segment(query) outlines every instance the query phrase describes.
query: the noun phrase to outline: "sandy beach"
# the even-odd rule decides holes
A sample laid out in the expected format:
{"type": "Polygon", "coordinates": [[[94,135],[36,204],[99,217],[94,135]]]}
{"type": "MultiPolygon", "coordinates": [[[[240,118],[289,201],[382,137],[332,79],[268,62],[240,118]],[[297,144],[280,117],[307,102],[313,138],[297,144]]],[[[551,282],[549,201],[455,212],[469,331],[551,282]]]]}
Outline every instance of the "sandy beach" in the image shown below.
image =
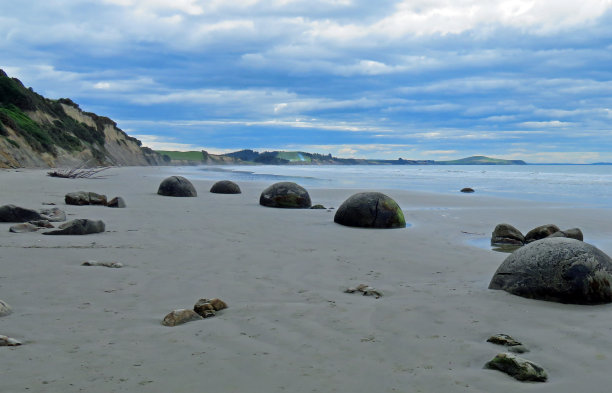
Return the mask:
{"type": "MultiPolygon", "coordinates": [[[[378,230],[343,227],[333,222],[334,210],[295,210],[260,207],[259,194],[269,183],[240,183],[242,195],[209,194],[213,181],[193,181],[198,198],[170,198],[155,194],[160,182],[177,168],[128,167],[107,169],[105,179],[63,179],[47,177],[44,170],[0,170],[0,203],[39,209],[52,202],[73,218],[102,219],[107,232],[83,236],[45,236],[40,233],[9,233],[10,223],[0,223],[0,298],[13,308],[13,313],[0,319],[0,334],[21,340],[24,346],[0,348],[0,392],[382,392],[608,392],[612,354],[612,305],[590,306],[567,305],[527,299],[487,289],[491,276],[507,255],[485,247],[495,225],[505,221],[524,231],[551,222],[562,228],[580,227],[585,235],[585,241],[612,255],[612,209],[572,209],[559,205],[489,198],[473,194],[448,195],[392,190],[376,190],[390,195],[403,209],[409,228],[378,230]],[[522,383],[498,371],[483,369],[484,364],[505,348],[485,342],[489,335],[506,333],[523,342],[530,351],[522,356],[544,367],[550,376],[547,383],[522,383]],[[172,328],[159,323],[172,309],[191,308],[199,298],[222,298],[230,306],[213,317],[172,328]],[[64,194],[81,190],[125,198],[126,209],[64,205],[64,194]],[[344,293],[344,289],[365,283],[383,292],[381,299],[344,293]],[[80,266],[85,260],[116,261],[125,265],[121,269],[80,266]]],[[[313,203],[336,208],[358,189],[308,189],[313,203]]]]}

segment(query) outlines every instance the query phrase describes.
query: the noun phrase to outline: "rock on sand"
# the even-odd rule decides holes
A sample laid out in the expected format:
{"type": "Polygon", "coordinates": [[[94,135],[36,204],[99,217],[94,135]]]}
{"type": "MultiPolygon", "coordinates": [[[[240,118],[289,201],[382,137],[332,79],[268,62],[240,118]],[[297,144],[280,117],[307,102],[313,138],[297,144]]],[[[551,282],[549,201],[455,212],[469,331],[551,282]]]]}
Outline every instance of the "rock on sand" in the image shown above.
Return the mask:
{"type": "Polygon", "coordinates": [[[334,219],[336,223],[347,226],[371,228],[404,228],[406,224],[402,210],[394,200],[386,195],[378,192],[365,192],[355,194],[348,198],[337,210],[334,219]]]}
{"type": "Polygon", "coordinates": [[[163,180],[158,189],[157,194],[165,196],[180,197],[197,197],[197,193],[193,185],[190,181],[185,178],[181,176],[172,176],[163,180]]]}
{"type": "Polygon", "coordinates": [[[239,186],[235,183],[231,181],[227,180],[217,181],[211,188],[210,191],[211,193],[226,194],[240,194],[241,190],[239,186]]]}
{"type": "Polygon", "coordinates": [[[489,286],[490,289],[501,289],[513,294],[523,297],[564,303],[581,304],[599,304],[612,302],[612,259],[594,246],[571,238],[555,237],[535,241],[519,249],[507,257],[494,274],[489,286]]]}
{"type": "Polygon", "coordinates": [[[309,194],[304,188],[297,184],[292,182],[279,182],[270,186],[263,191],[260,196],[260,205],[268,207],[283,208],[310,208],[311,204],[311,200],[309,194]]]}

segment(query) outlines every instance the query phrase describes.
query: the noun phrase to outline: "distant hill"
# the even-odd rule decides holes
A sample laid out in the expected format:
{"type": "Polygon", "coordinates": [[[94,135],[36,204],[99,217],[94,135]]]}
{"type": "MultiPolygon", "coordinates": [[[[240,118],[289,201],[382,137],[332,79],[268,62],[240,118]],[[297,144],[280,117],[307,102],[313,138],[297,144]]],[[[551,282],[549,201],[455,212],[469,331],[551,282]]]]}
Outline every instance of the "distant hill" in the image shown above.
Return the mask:
{"type": "Polygon", "coordinates": [[[523,160],[508,160],[492,158],[484,156],[473,156],[456,160],[444,161],[435,161],[435,164],[440,165],[527,165],[523,160]]]}
{"type": "Polygon", "coordinates": [[[526,165],[523,160],[505,160],[480,156],[476,156],[450,161],[414,160],[400,159],[394,160],[360,159],[350,158],[339,158],[327,153],[327,155],[297,151],[275,151],[262,153],[248,149],[219,155],[211,154],[205,151],[174,152],[170,151],[157,151],[173,164],[219,164],[252,165],[258,164],[271,165],[526,165]]]}
{"type": "Polygon", "coordinates": [[[78,105],[68,98],[54,100],[46,98],[25,87],[18,79],[9,77],[4,71],[0,69],[0,168],[19,167],[41,167],[78,166],[85,163],[89,166],[108,165],[159,165],[164,163],[161,155],[146,147],[141,147],[141,142],[122,131],[111,119],[81,110],[78,105]]]}

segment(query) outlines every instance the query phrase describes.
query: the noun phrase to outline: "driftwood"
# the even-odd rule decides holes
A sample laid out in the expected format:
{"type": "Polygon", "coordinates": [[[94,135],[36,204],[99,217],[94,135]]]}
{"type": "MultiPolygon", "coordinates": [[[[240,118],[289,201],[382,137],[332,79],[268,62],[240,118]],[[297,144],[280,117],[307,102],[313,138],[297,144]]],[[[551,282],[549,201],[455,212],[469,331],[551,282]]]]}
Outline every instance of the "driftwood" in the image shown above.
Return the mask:
{"type": "Polygon", "coordinates": [[[103,178],[106,176],[94,176],[99,173],[110,168],[108,167],[84,168],[82,164],[81,166],[75,168],[65,169],[57,169],[53,171],[50,171],[46,174],[51,177],[68,178],[74,179],[77,178],[103,178]]]}

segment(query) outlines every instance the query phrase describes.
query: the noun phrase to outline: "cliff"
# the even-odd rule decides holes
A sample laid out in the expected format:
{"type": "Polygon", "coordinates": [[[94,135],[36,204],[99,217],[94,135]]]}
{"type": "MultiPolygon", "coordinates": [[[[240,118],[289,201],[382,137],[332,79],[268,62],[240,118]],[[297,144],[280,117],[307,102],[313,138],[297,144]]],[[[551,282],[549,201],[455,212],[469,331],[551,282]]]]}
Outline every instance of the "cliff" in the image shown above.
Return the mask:
{"type": "Polygon", "coordinates": [[[116,123],[109,118],[83,111],[72,100],[63,98],[58,100],[48,99],[36,93],[30,88],[26,88],[18,79],[8,77],[4,71],[0,70],[0,168],[33,167],[73,167],[82,165],[93,166],[160,165],[164,163],[161,155],[146,147],[142,147],[140,141],[128,135],[117,127],[116,123]]]}

